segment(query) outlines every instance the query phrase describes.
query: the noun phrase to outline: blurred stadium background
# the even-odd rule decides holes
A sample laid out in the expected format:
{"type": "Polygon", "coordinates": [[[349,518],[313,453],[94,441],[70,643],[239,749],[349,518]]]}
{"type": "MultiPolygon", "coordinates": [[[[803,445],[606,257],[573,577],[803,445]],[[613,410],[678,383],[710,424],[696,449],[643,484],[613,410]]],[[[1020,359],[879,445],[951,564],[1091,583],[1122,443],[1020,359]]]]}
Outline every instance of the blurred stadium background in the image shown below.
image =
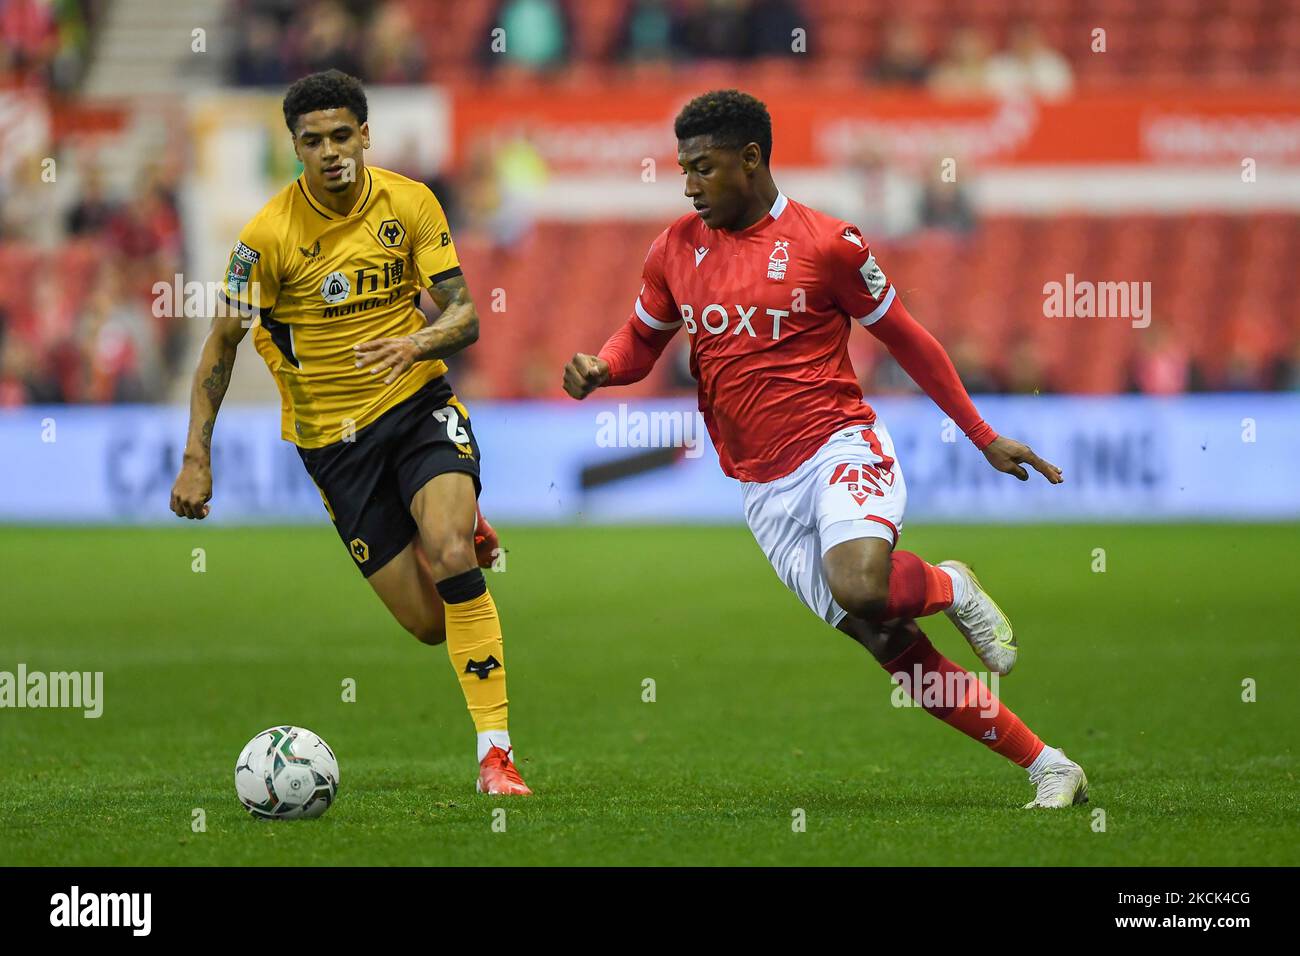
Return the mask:
{"type": "MultiPolygon", "coordinates": [[[[1294,400],[1300,381],[1300,2],[1290,0],[1019,0],[993,4],[922,0],[899,5],[862,0],[566,0],[311,2],[287,0],[3,0],[0,109],[0,431],[18,463],[0,493],[0,519],[165,519],[165,487],[183,430],[175,418],[205,324],[198,306],[187,316],[157,315],[158,287],[219,280],[236,231],[297,168],[278,110],[283,86],[308,71],[337,65],[369,83],[374,143],[370,161],[427,181],[447,206],[469,283],[486,321],[481,343],[453,363],[453,382],[479,413],[489,456],[503,468],[488,501],[507,518],[673,516],[639,479],[594,487],[583,475],[618,451],[594,449],[591,408],[562,405],[558,370],[575,350],[594,350],[627,314],[650,238],[683,211],[670,120],[688,96],[714,86],[741,86],[767,99],[775,120],[774,171],[786,194],[858,222],[915,314],[942,339],[973,393],[1037,397],[984,404],[987,418],[1026,435],[1101,490],[1050,508],[1044,515],[1202,514],[1222,460],[1201,454],[1208,435],[1242,450],[1246,419],[1277,424],[1254,449],[1261,480],[1225,508],[1228,515],[1295,516],[1300,506],[1275,469],[1295,465],[1294,400]],[[1068,280],[1150,282],[1150,322],[1044,316],[1044,284],[1068,280]],[[32,442],[51,405],[59,408],[59,452],[32,442]],[[513,427],[494,402],[556,402],[516,410],[513,427]],[[130,420],[134,440],[124,450],[114,424],[130,420]]],[[[319,517],[318,502],[274,437],[272,383],[252,354],[243,357],[225,405],[251,408],[241,427],[218,427],[218,514],[233,518],[319,517]],[[241,462],[245,486],[224,484],[221,456],[241,462]]],[[[1004,517],[1008,498],[976,487],[952,449],[921,440],[909,459],[915,516],[1004,517]]],[[[940,427],[935,413],[869,335],[853,337],[853,357],[865,390],[908,429],[940,427]]],[[[653,485],[691,499],[697,516],[736,517],[734,496],[707,455],[653,485]]],[[[645,383],[610,397],[655,408],[690,409],[683,340],[645,383]]],[[[1043,502],[1021,496],[1029,518],[1043,502]]]]}
{"type": "MultiPolygon", "coordinates": [[[[0,863],[566,863],[1296,864],[1294,547],[1300,492],[1300,0],[563,0],[324,2],[285,0],[0,0],[0,561],[9,598],[0,619],[0,669],[104,670],[105,718],[87,721],[76,710],[0,712],[0,863]],[[908,548],[971,561],[1015,618],[1024,653],[1005,698],[1038,732],[1084,762],[1111,832],[1080,813],[1025,819],[1021,777],[917,711],[886,706],[890,684],[855,644],[834,637],[774,580],[741,521],[739,494],[709,450],[605,447],[599,416],[670,412],[685,429],[695,405],[680,342],[645,383],[574,404],[558,388],[565,359],[596,348],[629,314],[649,240],[684,211],[670,123],[688,97],[718,86],[746,88],[767,100],[775,121],[774,177],[789,196],[857,221],[912,312],[944,341],[988,421],[1064,467],[1067,484],[1019,483],[991,471],[866,333],[851,340],[864,391],[888,422],[908,484],[908,548]],[[332,65],[369,82],[374,163],[428,181],[444,203],[482,320],[482,340],[452,363],[452,381],[470,406],[484,454],[484,509],[502,531],[511,573],[489,575],[507,632],[514,736],[538,799],[511,811],[510,838],[488,837],[482,802],[469,800],[468,723],[440,650],[417,644],[384,614],[338,541],[292,448],[281,441],[272,379],[246,345],[215,432],[213,516],[181,523],[166,508],[185,434],[187,381],[206,325],[202,298],[178,311],[171,289],[221,281],[239,227],[298,172],[279,108],[287,82],[332,65]],[[320,731],[341,756],[346,793],[319,827],[248,826],[229,786],[238,747],[261,727],[288,721],[320,731]],[[1083,281],[1151,284],[1145,317],[1049,317],[1043,287],[1083,281]],[[809,808],[809,832],[791,837],[790,807],[809,808]],[[211,810],[211,833],[190,832],[194,807],[211,810]],[[360,704],[339,701],[340,679],[355,678],[360,704]],[[658,679],[658,704],[643,703],[645,677],[658,679]]],[[[975,660],[939,615],[925,629],[956,660],[975,660]]]]}

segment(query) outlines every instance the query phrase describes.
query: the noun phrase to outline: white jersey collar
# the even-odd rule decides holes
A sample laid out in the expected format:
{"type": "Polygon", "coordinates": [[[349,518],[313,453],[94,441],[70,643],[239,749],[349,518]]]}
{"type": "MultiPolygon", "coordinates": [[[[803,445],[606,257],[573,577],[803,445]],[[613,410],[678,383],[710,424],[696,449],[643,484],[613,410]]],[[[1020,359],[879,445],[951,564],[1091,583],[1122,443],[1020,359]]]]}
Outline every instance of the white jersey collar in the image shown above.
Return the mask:
{"type": "Polygon", "coordinates": [[[788,199],[783,193],[778,190],[778,194],[768,214],[775,220],[779,218],[785,209],[788,203],[788,199]]]}

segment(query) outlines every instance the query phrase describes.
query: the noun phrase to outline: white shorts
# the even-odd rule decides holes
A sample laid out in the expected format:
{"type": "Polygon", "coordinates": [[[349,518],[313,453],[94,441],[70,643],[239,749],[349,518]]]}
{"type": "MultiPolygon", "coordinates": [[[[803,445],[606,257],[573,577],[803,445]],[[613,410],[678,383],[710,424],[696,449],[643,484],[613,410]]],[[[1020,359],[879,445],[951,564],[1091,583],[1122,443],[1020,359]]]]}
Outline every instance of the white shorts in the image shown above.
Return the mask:
{"type": "Polygon", "coordinates": [[[788,475],[770,482],[743,482],[744,517],[755,538],[781,580],[812,611],[835,627],[847,613],[833,600],[821,559],[828,550],[845,541],[876,536],[895,544],[902,527],[906,498],[904,478],[894,455],[893,442],[879,418],[873,426],[854,425],[836,432],[813,456],[788,475]]]}

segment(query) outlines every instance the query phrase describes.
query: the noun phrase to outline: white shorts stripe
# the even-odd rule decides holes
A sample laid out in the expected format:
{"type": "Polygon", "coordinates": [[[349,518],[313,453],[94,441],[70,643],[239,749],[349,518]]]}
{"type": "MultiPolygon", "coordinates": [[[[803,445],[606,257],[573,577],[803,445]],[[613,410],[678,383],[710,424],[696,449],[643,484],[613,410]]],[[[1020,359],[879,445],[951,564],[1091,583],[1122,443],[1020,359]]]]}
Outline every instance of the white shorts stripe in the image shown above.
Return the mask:
{"type": "Polygon", "coordinates": [[[855,320],[865,326],[868,326],[879,320],[883,316],[895,299],[895,289],[891,285],[880,304],[869,314],[855,320]]]}
{"type": "Polygon", "coordinates": [[[664,331],[675,329],[682,324],[682,320],[672,323],[663,322],[650,315],[643,307],[638,296],[635,305],[635,311],[638,316],[646,325],[655,330],[664,331]]]}

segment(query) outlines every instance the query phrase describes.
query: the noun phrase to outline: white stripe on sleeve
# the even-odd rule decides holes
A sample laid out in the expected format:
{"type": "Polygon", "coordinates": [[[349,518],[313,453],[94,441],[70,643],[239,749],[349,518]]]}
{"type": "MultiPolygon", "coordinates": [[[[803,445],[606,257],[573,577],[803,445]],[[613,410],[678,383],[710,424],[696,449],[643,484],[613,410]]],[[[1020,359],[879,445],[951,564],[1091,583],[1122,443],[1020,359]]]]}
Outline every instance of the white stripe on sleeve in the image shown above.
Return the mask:
{"type": "Polygon", "coordinates": [[[655,330],[664,331],[675,329],[682,324],[682,320],[670,323],[660,321],[649,314],[644,308],[638,295],[635,305],[635,311],[638,316],[646,325],[655,330]]]}
{"type": "Polygon", "coordinates": [[[879,320],[886,312],[895,299],[895,288],[891,286],[878,306],[869,314],[856,320],[864,326],[869,326],[879,320]]]}

